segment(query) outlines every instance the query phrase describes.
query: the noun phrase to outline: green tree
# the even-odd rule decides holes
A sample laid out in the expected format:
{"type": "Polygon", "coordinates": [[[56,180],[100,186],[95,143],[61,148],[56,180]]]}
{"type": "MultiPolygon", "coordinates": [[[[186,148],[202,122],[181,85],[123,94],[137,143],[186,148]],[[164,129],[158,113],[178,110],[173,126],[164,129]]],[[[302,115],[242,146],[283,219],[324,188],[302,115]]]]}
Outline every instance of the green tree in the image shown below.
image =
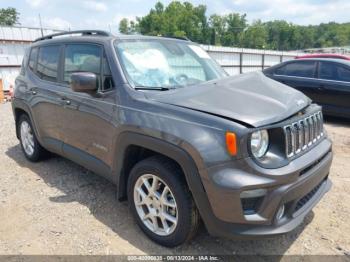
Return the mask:
{"type": "Polygon", "coordinates": [[[130,22],[127,18],[123,18],[119,23],[119,32],[123,34],[134,34],[138,32],[139,31],[138,24],[138,23],[132,20],[130,22]]]}
{"type": "Polygon", "coordinates": [[[124,34],[128,34],[129,30],[129,22],[127,18],[123,18],[119,23],[119,29],[120,33],[124,34]]]}
{"type": "Polygon", "coordinates": [[[222,45],[222,37],[226,30],[226,23],[224,17],[221,16],[216,14],[212,14],[209,19],[209,23],[211,28],[211,39],[210,43],[213,45],[222,45]]]}
{"type": "Polygon", "coordinates": [[[243,35],[242,43],[242,47],[248,48],[265,49],[267,46],[267,32],[266,28],[263,23],[259,20],[254,22],[253,23],[253,24],[247,28],[243,35]]]}
{"type": "Polygon", "coordinates": [[[119,26],[120,32],[129,34],[138,32],[147,35],[157,35],[166,36],[187,37],[193,41],[200,43],[205,44],[254,48],[261,48],[277,50],[291,50],[322,47],[350,45],[350,23],[341,24],[332,22],[318,25],[301,26],[282,20],[264,22],[256,21],[249,25],[246,18],[246,14],[232,13],[225,15],[213,14],[207,17],[206,13],[207,9],[205,5],[201,5],[195,6],[188,2],[172,1],[166,6],[159,2],[145,16],[136,18],[136,21],[130,21],[126,19],[121,20],[119,26]]]}
{"type": "Polygon", "coordinates": [[[226,30],[222,38],[222,44],[226,46],[241,46],[241,43],[243,39],[243,33],[244,31],[247,27],[248,26],[246,18],[246,14],[241,15],[237,13],[232,13],[225,16],[224,19],[226,26],[225,25],[226,30]]]}
{"type": "Polygon", "coordinates": [[[9,7],[7,8],[0,8],[0,25],[12,26],[16,24],[18,24],[19,16],[19,14],[15,8],[9,7]]]}

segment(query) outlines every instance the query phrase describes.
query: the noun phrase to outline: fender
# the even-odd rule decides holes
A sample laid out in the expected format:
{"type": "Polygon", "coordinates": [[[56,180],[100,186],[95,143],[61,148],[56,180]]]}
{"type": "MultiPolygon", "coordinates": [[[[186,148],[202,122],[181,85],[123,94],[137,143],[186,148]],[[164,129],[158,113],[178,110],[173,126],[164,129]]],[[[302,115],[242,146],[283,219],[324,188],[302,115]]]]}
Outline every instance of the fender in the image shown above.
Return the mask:
{"type": "Polygon", "coordinates": [[[126,194],[127,176],[129,175],[124,173],[123,168],[124,157],[127,147],[133,145],[143,147],[169,157],[178,163],[181,167],[185,175],[186,180],[195,202],[203,220],[207,227],[211,224],[210,220],[214,219],[212,210],[210,213],[211,207],[201,180],[201,177],[193,159],[185,150],[171,143],[152,137],[132,132],[127,131],[120,134],[117,145],[119,154],[118,154],[113,174],[117,174],[116,178],[116,182],[118,189],[117,194],[118,200],[125,198],[126,194]]]}
{"type": "Polygon", "coordinates": [[[123,173],[123,164],[125,156],[126,149],[130,146],[140,146],[166,156],[172,159],[178,163],[181,167],[185,175],[186,180],[191,191],[200,192],[204,192],[204,188],[201,179],[194,161],[190,155],[185,151],[181,148],[175,145],[160,139],[153,137],[137,133],[127,131],[120,134],[118,138],[117,145],[117,152],[119,152],[113,169],[115,174],[117,174],[116,181],[117,186],[118,184],[118,196],[123,196],[125,188],[127,174],[123,173]]]}
{"type": "Polygon", "coordinates": [[[43,144],[43,141],[41,140],[41,136],[40,136],[36,127],[37,126],[32,115],[32,113],[29,106],[24,102],[24,100],[18,98],[14,98],[12,102],[12,108],[15,121],[16,125],[16,135],[19,140],[19,135],[17,127],[17,123],[18,119],[16,119],[16,115],[15,111],[16,109],[20,109],[27,113],[32,124],[36,137],[40,143],[41,144],[43,144]]]}

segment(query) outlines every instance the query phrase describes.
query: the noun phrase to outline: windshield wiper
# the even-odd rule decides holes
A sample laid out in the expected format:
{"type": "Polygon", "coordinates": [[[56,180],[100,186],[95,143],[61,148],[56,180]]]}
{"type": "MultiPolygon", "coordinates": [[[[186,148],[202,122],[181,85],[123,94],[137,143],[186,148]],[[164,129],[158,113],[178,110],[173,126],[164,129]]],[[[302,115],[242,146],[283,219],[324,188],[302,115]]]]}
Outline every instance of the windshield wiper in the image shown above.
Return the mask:
{"type": "Polygon", "coordinates": [[[135,90],[150,90],[163,91],[167,91],[171,89],[175,89],[174,88],[164,87],[155,87],[139,86],[135,86],[135,90]]]}

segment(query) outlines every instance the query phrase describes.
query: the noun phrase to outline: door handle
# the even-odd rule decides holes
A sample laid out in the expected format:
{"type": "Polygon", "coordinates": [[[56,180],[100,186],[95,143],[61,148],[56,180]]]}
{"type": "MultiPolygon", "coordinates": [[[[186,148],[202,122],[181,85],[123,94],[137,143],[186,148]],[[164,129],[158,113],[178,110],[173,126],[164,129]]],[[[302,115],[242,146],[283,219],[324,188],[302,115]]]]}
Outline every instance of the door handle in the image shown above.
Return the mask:
{"type": "Polygon", "coordinates": [[[66,97],[61,97],[61,99],[63,102],[64,100],[66,105],[70,105],[71,103],[71,102],[69,99],[68,101],[66,97]]]}
{"type": "Polygon", "coordinates": [[[37,91],[33,88],[30,89],[30,90],[32,94],[32,95],[36,95],[37,93],[37,91]]]}
{"type": "Polygon", "coordinates": [[[316,88],[321,91],[322,90],[324,90],[324,85],[321,85],[316,88]]]}

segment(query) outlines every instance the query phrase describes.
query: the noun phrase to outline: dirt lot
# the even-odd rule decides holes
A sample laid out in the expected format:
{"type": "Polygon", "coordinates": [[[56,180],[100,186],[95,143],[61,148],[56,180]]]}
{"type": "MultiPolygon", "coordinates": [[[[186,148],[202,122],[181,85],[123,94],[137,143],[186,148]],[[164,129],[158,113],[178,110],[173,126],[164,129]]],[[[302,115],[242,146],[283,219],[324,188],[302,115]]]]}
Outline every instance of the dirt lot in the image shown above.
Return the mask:
{"type": "Polygon", "coordinates": [[[330,176],[334,184],[332,189],[326,196],[306,218],[304,223],[292,233],[269,240],[237,241],[210,237],[203,228],[192,243],[173,249],[164,248],[149,241],[137,227],[128,211],[127,204],[118,202],[116,198],[116,188],[105,180],[69,161],[60,157],[53,157],[44,162],[34,164],[25,160],[15,135],[14,123],[11,110],[11,104],[0,104],[0,254],[279,254],[350,254],[350,122],[333,119],[328,120],[326,127],[334,143],[335,156],[330,176]]]}

